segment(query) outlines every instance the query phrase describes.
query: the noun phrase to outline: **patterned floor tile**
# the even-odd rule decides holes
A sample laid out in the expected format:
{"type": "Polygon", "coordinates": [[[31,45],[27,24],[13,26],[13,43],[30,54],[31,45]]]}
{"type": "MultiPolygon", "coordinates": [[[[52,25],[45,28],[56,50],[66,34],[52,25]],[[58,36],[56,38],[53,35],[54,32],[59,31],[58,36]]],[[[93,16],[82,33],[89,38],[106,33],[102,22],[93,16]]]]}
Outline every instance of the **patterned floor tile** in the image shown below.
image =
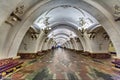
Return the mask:
{"type": "Polygon", "coordinates": [[[27,66],[24,66],[23,69],[19,70],[19,71],[14,73],[10,76],[8,77],[12,80],[21,80],[19,79],[28,80],[50,80],[54,79],[59,80],[120,80],[120,70],[117,70],[113,68],[110,62],[110,60],[101,60],[93,59],[83,56],[72,51],[61,49],[57,49],[55,50],[50,52],[45,56],[39,59],[39,58],[32,60],[28,60],[26,63],[28,62],[27,66]]]}

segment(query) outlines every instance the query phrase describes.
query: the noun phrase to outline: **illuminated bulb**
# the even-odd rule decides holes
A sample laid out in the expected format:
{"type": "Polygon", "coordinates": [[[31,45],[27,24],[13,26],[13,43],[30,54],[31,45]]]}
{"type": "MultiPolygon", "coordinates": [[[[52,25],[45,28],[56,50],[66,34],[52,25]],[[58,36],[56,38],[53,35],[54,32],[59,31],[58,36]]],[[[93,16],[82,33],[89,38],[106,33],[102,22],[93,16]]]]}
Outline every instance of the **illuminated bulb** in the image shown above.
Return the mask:
{"type": "Polygon", "coordinates": [[[49,27],[49,30],[51,30],[51,27],[49,27]]]}
{"type": "Polygon", "coordinates": [[[15,17],[12,18],[13,21],[17,21],[17,18],[15,17]]]}
{"type": "Polygon", "coordinates": [[[80,30],[80,28],[77,29],[80,30]]]}

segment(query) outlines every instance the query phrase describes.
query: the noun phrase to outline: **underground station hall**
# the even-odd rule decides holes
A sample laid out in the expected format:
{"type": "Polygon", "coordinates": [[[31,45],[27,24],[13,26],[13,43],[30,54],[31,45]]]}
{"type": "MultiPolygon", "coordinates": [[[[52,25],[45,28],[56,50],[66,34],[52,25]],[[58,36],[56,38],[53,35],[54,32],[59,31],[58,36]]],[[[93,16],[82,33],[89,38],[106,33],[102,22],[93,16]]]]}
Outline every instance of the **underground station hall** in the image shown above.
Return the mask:
{"type": "Polygon", "coordinates": [[[0,0],[0,80],[120,80],[120,0],[0,0]]]}

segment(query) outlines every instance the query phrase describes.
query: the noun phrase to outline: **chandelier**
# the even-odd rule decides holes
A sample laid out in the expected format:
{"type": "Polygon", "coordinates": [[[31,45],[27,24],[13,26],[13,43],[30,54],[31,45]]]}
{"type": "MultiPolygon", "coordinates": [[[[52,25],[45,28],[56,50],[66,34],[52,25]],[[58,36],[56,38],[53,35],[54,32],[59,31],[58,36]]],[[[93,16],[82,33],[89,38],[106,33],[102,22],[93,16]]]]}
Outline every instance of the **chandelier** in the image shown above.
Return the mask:
{"type": "Polygon", "coordinates": [[[85,19],[82,17],[83,18],[79,18],[79,25],[82,27],[79,28],[78,26],[78,29],[81,33],[82,38],[86,30],[85,28],[84,28],[86,23],[85,19]]]}
{"type": "Polygon", "coordinates": [[[50,25],[49,21],[48,23],[49,17],[45,17],[45,18],[44,22],[43,22],[46,27],[43,29],[44,33],[47,34],[51,29],[51,27],[49,27],[49,23],[50,25]]]}

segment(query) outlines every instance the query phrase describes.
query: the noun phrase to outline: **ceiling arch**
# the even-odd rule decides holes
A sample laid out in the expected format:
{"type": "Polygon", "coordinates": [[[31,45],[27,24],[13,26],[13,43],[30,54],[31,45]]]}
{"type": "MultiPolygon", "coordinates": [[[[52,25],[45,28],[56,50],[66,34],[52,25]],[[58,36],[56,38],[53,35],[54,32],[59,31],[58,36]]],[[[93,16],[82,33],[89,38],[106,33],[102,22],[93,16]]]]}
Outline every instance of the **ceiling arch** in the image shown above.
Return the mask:
{"type": "Polygon", "coordinates": [[[59,39],[64,39],[66,41],[64,43],[70,40],[70,38],[66,37],[65,38],[62,34],[62,36],[58,36],[52,39],[56,42],[56,40],[59,40],[60,43],[62,41],[59,39]]]}
{"type": "Polygon", "coordinates": [[[70,40],[70,38],[74,38],[74,37],[77,37],[77,35],[73,31],[70,30],[65,28],[59,28],[59,29],[56,29],[50,33],[48,36],[49,38],[53,38],[54,41],[55,41],[57,44],[58,42],[60,43],[63,44],[63,42],[65,43],[66,41],[70,40]],[[64,38],[62,39],[62,38],[64,38]],[[63,39],[65,39],[63,40],[63,39]],[[59,40],[58,39],[59,39],[59,40]],[[62,42],[62,43],[61,42],[62,42]]]}
{"type": "MultiPolygon", "coordinates": [[[[7,54],[11,54],[14,55],[16,51],[14,51],[14,54],[13,51],[15,47],[13,46],[16,45],[16,40],[18,43],[17,45],[19,46],[21,41],[23,38],[26,32],[31,24],[31,22],[32,24],[34,20],[47,10],[48,10],[58,5],[63,4],[67,4],[76,5],[84,10],[88,12],[98,19],[102,25],[106,25],[107,27],[106,28],[104,27],[106,31],[110,34],[111,30],[113,32],[115,32],[116,36],[117,35],[116,37],[112,37],[115,35],[111,36],[111,39],[113,39],[113,42],[116,42],[115,38],[119,37],[119,34],[116,33],[119,33],[115,31],[118,31],[119,29],[117,30],[113,29],[113,24],[114,26],[117,24],[113,23],[111,25],[111,23],[109,24],[109,22],[113,22],[115,21],[111,21],[114,19],[110,17],[105,15],[104,10],[103,12],[101,8],[101,10],[97,7],[96,7],[90,3],[84,2],[86,0],[80,0],[82,1],[78,0],[64,0],[65,2],[60,1],[62,0],[57,0],[54,2],[51,1],[53,0],[46,0],[46,2],[43,1],[42,3],[39,3],[34,6],[31,10],[27,12],[23,18],[23,20],[18,27],[21,27],[17,29],[19,29],[17,33],[16,31],[15,36],[14,34],[10,34],[13,35],[15,38],[12,40],[10,41],[13,41],[5,44],[10,46],[9,50],[8,49],[5,53],[9,51],[9,53],[7,54]],[[106,23],[102,23],[102,21],[109,21],[107,22],[108,24],[107,26],[106,24],[106,23]],[[54,3],[54,5],[52,5],[50,4],[54,3]],[[20,36],[21,36],[21,38],[17,38],[20,36]],[[101,15],[99,18],[98,15],[101,15]],[[50,7],[47,6],[51,5],[50,7]],[[111,28],[108,30],[106,29],[111,28]],[[11,43],[10,45],[8,44],[11,43]],[[50,3],[47,3],[48,2],[50,3]]],[[[117,43],[114,45],[118,46],[117,43]]],[[[93,1],[93,2],[95,1],[91,0],[89,1],[93,1]]],[[[17,46],[17,49],[16,50],[19,48],[17,46]]],[[[109,14],[111,14],[110,12],[109,14]]],[[[117,27],[119,27],[118,25],[117,27]]]]}
{"type": "Polygon", "coordinates": [[[64,38],[59,38],[55,39],[55,41],[56,43],[61,45],[65,43],[66,41],[66,39],[64,38]]]}
{"type": "Polygon", "coordinates": [[[77,6],[65,5],[59,5],[61,6],[57,6],[53,8],[46,12],[48,13],[44,14],[47,15],[53,10],[57,8],[61,8],[59,7],[64,8],[70,7],[77,10],[84,16],[85,16],[85,15],[82,10],[76,7],[77,6]]]}
{"type": "Polygon", "coordinates": [[[88,13],[81,9],[77,7],[69,5],[59,5],[61,6],[53,7],[53,8],[49,10],[44,13],[37,19],[36,20],[34,23],[35,24],[39,26],[39,27],[43,29],[47,27],[45,23],[45,21],[47,21],[47,25],[50,25],[55,23],[57,24],[61,23],[68,24],[68,23],[70,24],[74,24],[77,28],[79,27],[83,27],[85,28],[92,25],[93,24],[99,24],[97,20],[92,16],[88,13]],[[86,24],[86,27],[82,25],[85,24],[86,24]],[[83,22],[84,20],[84,24],[83,22]]]}
{"type": "Polygon", "coordinates": [[[53,36],[62,35],[63,35],[67,37],[69,37],[69,35],[64,33],[58,33],[53,36]]]}
{"type": "Polygon", "coordinates": [[[72,31],[68,29],[64,28],[58,28],[60,29],[56,29],[49,34],[48,37],[55,37],[56,34],[60,35],[58,34],[62,33],[68,35],[70,36],[68,37],[77,37],[77,35],[72,31]]]}
{"type": "Polygon", "coordinates": [[[71,39],[70,38],[64,35],[58,35],[53,38],[54,39],[61,38],[65,38],[67,40],[71,39]]]}

